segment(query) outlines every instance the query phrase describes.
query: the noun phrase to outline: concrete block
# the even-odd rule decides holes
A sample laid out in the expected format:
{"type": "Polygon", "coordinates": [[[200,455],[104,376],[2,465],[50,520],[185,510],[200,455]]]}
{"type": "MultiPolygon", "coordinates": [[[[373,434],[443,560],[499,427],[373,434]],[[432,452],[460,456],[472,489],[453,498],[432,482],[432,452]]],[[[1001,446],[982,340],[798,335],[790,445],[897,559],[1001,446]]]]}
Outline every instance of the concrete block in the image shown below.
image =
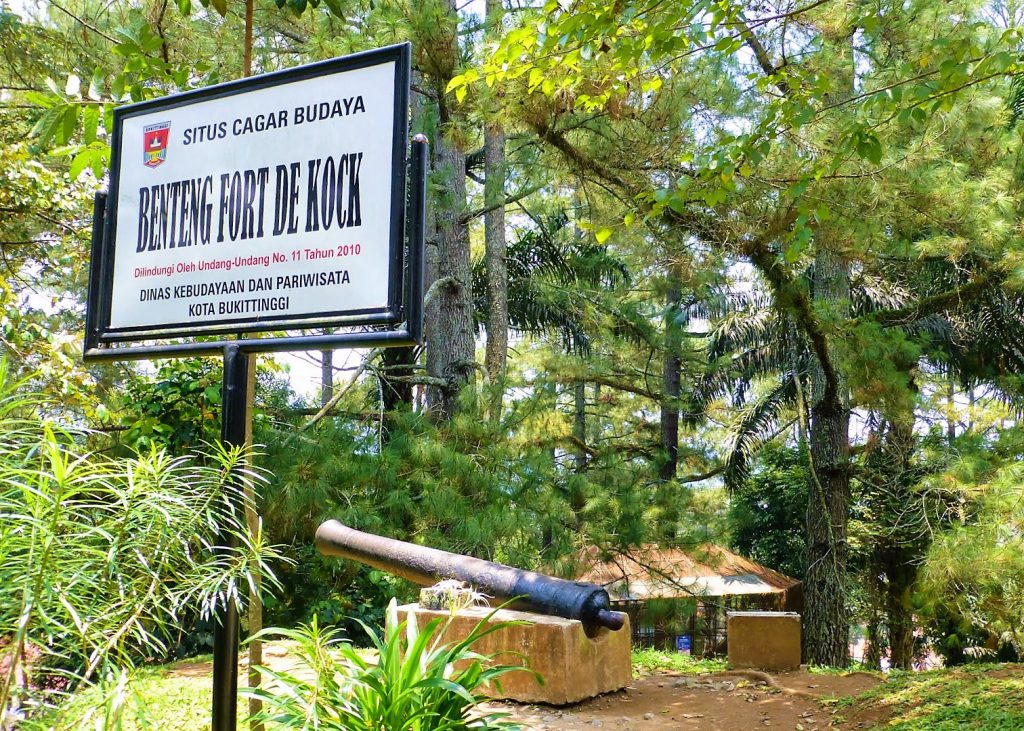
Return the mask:
{"type": "Polygon", "coordinates": [[[782,671],[799,669],[801,662],[801,618],[799,614],[790,612],[728,612],[727,624],[728,660],[733,668],[754,668],[766,670],[782,671]]]}
{"type": "MultiPolygon", "coordinates": [[[[631,648],[629,623],[616,632],[600,627],[588,635],[580,621],[520,611],[498,610],[491,622],[524,621],[530,624],[507,627],[485,637],[471,648],[482,655],[496,655],[495,662],[499,664],[523,664],[544,677],[544,685],[540,685],[532,674],[520,670],[501,675],[502,692],[484,689],[490,696],[523,702],[567,705],[626,687],[631,683],[631,648]]],[[[458,610],[443,636],[446,643],[464,639],[491,610],[486,607],[470,607],[458,610]]],[[[413,609],[418,627],[423,628],[431,619],[449,617],[449,611],[425,610],[414,604],[399,607],[399,621],[405,621],[413,609]]]]}

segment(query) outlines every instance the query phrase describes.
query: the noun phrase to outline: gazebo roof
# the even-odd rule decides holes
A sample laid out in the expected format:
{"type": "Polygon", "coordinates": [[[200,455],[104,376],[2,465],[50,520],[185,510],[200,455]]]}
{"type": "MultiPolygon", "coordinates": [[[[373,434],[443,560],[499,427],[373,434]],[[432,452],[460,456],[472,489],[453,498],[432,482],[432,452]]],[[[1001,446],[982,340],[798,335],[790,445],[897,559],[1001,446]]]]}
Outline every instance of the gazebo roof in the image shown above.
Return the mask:
{"type": "Polygon", "coordinates": [[[689,551],[647,545],[603,559],[598,547],[590,546],[579,553],[576,579],[604,586],[613,601],[641,601],[658,598],[684,598],[698,596],[718,596],[782,594],[801,583],[797,580],[767,568],[715,544],[705,544],[689,551]]]}

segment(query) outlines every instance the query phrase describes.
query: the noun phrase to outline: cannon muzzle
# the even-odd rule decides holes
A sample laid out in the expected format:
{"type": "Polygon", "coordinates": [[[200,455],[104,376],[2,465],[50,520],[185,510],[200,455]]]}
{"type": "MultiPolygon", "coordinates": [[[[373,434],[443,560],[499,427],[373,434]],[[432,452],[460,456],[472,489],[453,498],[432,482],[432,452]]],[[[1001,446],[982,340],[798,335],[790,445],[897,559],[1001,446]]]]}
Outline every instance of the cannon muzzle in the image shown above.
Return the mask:
{"type": "Polygon", "coordinates": [[[473,585],[486,594],[500,600],[516,599],[516,604],[527,610],[582,621],[588,628],[601,627],[617,630],[624,626],[625,614],[611,610],[609,596],[603,588],[594,584],[564,580],[488,561],[362,532],[346,526],[334,519],[323,523],[316,532],[315,543],[322,554],[354,560],[403,578],[422,586],[428,586],[445,579],[457,579],[473,585]]]}

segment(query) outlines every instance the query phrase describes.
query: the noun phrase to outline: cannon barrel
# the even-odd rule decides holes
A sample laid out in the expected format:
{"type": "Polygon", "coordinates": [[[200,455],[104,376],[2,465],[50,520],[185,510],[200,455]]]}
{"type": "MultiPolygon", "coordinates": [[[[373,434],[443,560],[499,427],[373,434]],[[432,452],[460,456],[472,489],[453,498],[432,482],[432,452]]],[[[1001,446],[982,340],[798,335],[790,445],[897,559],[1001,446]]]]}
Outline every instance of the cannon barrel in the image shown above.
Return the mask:
{"type": "Polygon", "coordinates": [[[322,554],[355,560],[426,587],[445,579],[461,580],[500,600],[516,599],[516,604],[526,610],[578,620],[588,627],[601,626],[617,631],[624,625],[625,614],[611,610],[609,596],[603,588],[594,584],[564,580],[484,560],[444,551],[355,530],[335,520],[328,520],[318,528],[315,539],[316,546],[322,554]]]}

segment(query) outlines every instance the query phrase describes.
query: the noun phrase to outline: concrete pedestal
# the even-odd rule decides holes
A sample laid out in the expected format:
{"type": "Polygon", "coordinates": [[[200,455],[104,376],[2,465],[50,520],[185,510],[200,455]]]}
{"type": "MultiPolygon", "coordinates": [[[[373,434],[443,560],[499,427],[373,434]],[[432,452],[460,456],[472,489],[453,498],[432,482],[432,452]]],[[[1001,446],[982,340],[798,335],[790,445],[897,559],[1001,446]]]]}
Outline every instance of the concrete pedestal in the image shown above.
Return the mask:
{"type": "MultiPolygon", "coordinates": [[[[484,691],[493,697],[525,702],[564,705],[574,703],[625,687],[631,683],[631,637],[629,623],[616,632],[600,627],[589,638],[580,621],[519,611],[498,610],[491,622],[524,621],[531,624],[506,627],[481,639],[472,649],[482,655],[495,655],[495,663],[525,665],[545,678],[541,686],[531,673],[520,671],[509,672],[500,677],[502,693],[493,688],[484,691]]],[[[470,607],[457,612],[444,635],[444,642],[456,642],[466,637],[491,610],[485,607],[470,607]]],[[[449,611],[423,610],[417,605],[399,606],[399,621],[407,620],[410,610],[414,610],[417,626],[421,628],[434,618],[448,619],[449,611]]]]}
{"type": "Polygon", "coordinates": [[[801,619],[799,614],[790,612],[750,612],[730,612],[727,619],[728,661],[733,668],[752,668],[778,671],[797,670],[801,663],[801,619]]]}

